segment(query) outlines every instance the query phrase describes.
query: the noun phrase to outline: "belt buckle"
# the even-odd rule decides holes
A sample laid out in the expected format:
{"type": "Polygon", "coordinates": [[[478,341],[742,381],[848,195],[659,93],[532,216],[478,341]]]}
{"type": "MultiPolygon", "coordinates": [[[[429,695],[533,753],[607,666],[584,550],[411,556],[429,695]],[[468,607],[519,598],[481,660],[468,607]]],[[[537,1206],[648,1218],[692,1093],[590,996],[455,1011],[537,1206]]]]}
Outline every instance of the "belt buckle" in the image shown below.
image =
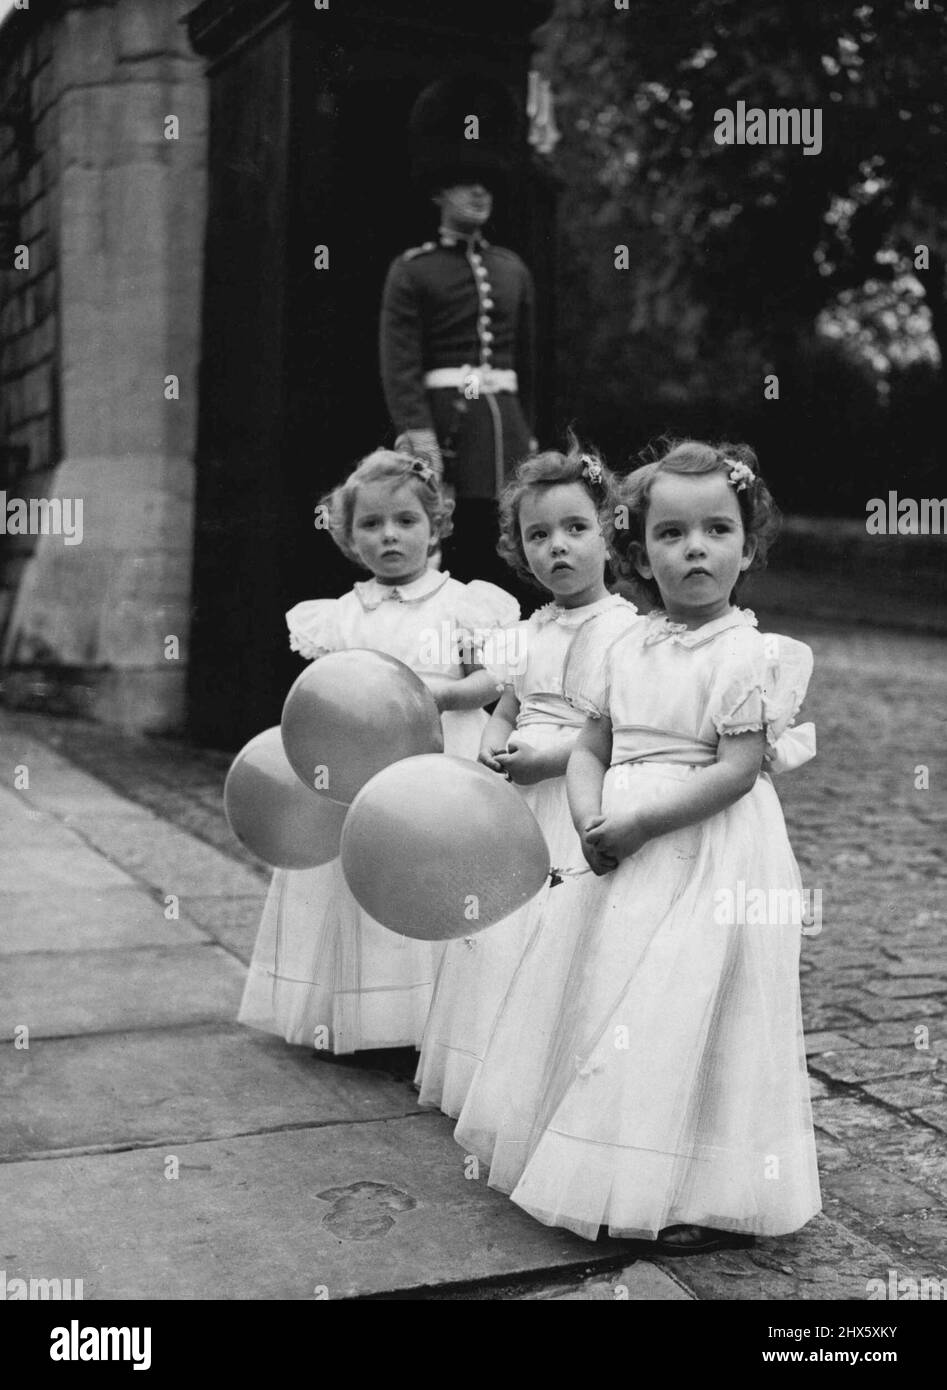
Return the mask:
{"type": "Polygon", "coordinates": [[[471,383],[475,384],[472,398],[477,399],[483,387],[483,369],[466,363],[461,369],[461,379],[458,390],[465,400],[471,398],[468,394],[471,383]]]}

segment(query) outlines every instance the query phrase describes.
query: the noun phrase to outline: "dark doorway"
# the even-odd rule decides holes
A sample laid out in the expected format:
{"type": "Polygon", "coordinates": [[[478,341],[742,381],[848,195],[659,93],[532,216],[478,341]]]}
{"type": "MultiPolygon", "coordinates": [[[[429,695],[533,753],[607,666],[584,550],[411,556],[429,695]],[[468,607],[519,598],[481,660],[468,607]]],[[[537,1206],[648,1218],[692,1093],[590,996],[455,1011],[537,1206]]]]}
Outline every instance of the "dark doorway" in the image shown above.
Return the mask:
{"type": "MultiPolygon", "coordinates": [[[[248,35],[197,24],[207,6],[192,15],[192,37],[200,51],[212,52],[211,128],[189,712],[191,736],[205,745],[232,748],[278,720],[285,693],[302,666],[288,648],[283,611],[300,599],[339,596],[359,575],[313,521],[317,501],[366,451],[393,440],[378,374],[377,327],[382,286],[391,257],[434,234],[437,214],[411,186],[406,131],[410,109],[423,87],[449,70],[474,64],[525,98],[529,53],[528,32],[549,7],[542,2],[512,19],[489,4],[434,24],[445,8],[395,2],[354,17],[274,7],[273,21],[248,35]],[[328,269],[313,265],[318,246],[328,248],[328,269]]],[[[552,297],[552,190],[523,149],[523,175],[514,180],[515,200],[497,207],[490,234],[521,252],[533,268],[542,310],[540,340],[548,344],[552,297]]]]}

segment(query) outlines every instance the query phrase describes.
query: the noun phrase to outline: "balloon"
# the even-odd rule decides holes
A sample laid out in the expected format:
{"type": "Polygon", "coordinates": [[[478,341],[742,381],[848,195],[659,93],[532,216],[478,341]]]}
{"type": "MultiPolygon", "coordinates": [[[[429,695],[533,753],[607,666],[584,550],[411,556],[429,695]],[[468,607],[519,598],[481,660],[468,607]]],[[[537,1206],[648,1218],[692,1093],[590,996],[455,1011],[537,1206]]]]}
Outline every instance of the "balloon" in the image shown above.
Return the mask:
{"type": "Polygon", "coordinates": [[[550,863],[546,842],[535,818],[514,786],[478,763],[443,754],[410,757],[380,772],[363,787],[350,807],[342,833],[341,856],[343,871],[353,895],[367,913],[394,932],[419,940],[443,940],[469,936],[511,914],[538,893],[549,873],[550,863]]]}
{"type": "Polygon", "coordinates": [[[278,725],[254,737],[236,756],[227,775],[224,790],[224,807],[231,829],[238,840],[255,855],[272,866],[293,869],[316,867],[337,857],[346,808],[311,793],[302,785],[286,758],[278,725]]]}
{"type": "Polygon", "coordinates": [[[389,655],[366,649],[352,649],[328,654],[315,662],[298,677],[285,699],[281,724],[283,743],[289,761],[306,786],[337,802],[348,804],[367,781],[388,765],[412,755],[443,752],[443,737],[438,710],[432,694],[411,668],[389,655]]]}

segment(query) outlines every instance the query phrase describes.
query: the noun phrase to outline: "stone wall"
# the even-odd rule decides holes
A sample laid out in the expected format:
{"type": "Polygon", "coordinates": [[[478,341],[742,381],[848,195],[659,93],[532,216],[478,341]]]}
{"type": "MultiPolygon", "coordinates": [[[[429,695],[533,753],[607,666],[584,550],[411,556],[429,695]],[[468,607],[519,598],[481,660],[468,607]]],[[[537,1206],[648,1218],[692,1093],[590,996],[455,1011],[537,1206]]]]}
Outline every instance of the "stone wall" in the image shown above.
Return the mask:
{"type": "MultiPolygon", "coordinates": [[[[108,722],[154,731],[178,729],[183,724],[190,601],[194,455],[205,198],[206,85],[201,62],[191,54],[181,22],[188,0],[120,0],[120,4],[65,1],[32,30],[20,23],[16,64],[21,82],[29,72],[31,47],[48,53],[48,181],[55,170],[55,196],[47,192],[51,242],[58,247],[50,366],[33,389],[33,406],[60,422],[47,427],[47,472],[31,465],[37,484],[49,496],[82,505],[82,542],[68,547],[60,535],[39,535],[28,558],[8,556],[7,573],[17,582],[4,632],[5,696],[10,703],[54,703],[108,722]]],[[[33,324],[16,352],[40,353],[33,324]]]]}
{"type": "MultiPolygon", "coordinates": [[[[0,45],[0,207],[3,211],[2,256],[0,272],[0,489],[23,498],[46,495],[59,450],[59,414],[57,404],[56,362],[58,349],[58,195],[59,165],[57,97],[52,45],[55,23],[41,19],[18,44],[0,45]],[[15,248],[26,243],[29,250],[29,268],[14,269],[15,248]]],[[[0,538],[0,632],[5,624],[15,592],[35,543],[32,535],[0,538]]],[[[12,31],[14,15],[3,31],[12,31]]]]}

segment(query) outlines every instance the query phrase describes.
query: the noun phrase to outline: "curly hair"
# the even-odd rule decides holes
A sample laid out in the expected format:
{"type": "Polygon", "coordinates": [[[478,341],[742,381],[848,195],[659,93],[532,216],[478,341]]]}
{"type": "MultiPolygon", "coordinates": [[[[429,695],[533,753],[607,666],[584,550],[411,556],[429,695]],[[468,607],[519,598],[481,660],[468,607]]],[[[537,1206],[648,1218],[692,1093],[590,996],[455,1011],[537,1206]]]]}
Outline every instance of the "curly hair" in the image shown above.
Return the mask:
{"type": "Polygon", "coordinates": [[[358,490],[362,485],[379,482],[390,482],[393,489],[406,484],[411,486],[430,522],[433,549],[437,542],[452,534],[454,501],[446,495],[441,482],[426,460],[404,451],[379,448],[361,460],[347,478],[323,497],[320,504],[327,508],[329,531],[337,546],[347,558],[364,567],[352,540],[352,526],[358,490]]]}
{"type": "MultiPolygon", "coordinates": [[[[740,490],[735,491],[746,538],[756,540],[756,550],[748,570],[765,567],[768,552],[779,530],[780,514],[768,487],[760,475],[756,454],[748,444],[723,442],[715,445],[693,440],[662,440],[657,448],[650,448],[651,458],[620,481],[615,490],[616,504],[605,524],[605,536],[617,570],[653,603],[660,605],[662,601],[656,582],[639,575],[634,562],[646,554],[645,536],[650,493],[656,479],[663,474],[694,476],[720,473],[728,477],[734,463],[744,464],[753,475],[740,490]]],[[[745,576],[742,572],[731,593],[731,601],[738,591],[745,576]]]]}
{"type": "Polygon", "coordinates": [[[537,588],[542,588],[529,566],[523,545],[519,522],[519,513],[524,498],[534,490],[577,483],[585,489],[593,503],[600,521],[604,521],[614,510],[614,478],[597,451],[581,445],[571,429],[567,434],[568,448],[566,452],[548,451],[532,455],[519,464],[512,478],[499,497],[499,539],[496,550],[516,574],[537,588]]]}

